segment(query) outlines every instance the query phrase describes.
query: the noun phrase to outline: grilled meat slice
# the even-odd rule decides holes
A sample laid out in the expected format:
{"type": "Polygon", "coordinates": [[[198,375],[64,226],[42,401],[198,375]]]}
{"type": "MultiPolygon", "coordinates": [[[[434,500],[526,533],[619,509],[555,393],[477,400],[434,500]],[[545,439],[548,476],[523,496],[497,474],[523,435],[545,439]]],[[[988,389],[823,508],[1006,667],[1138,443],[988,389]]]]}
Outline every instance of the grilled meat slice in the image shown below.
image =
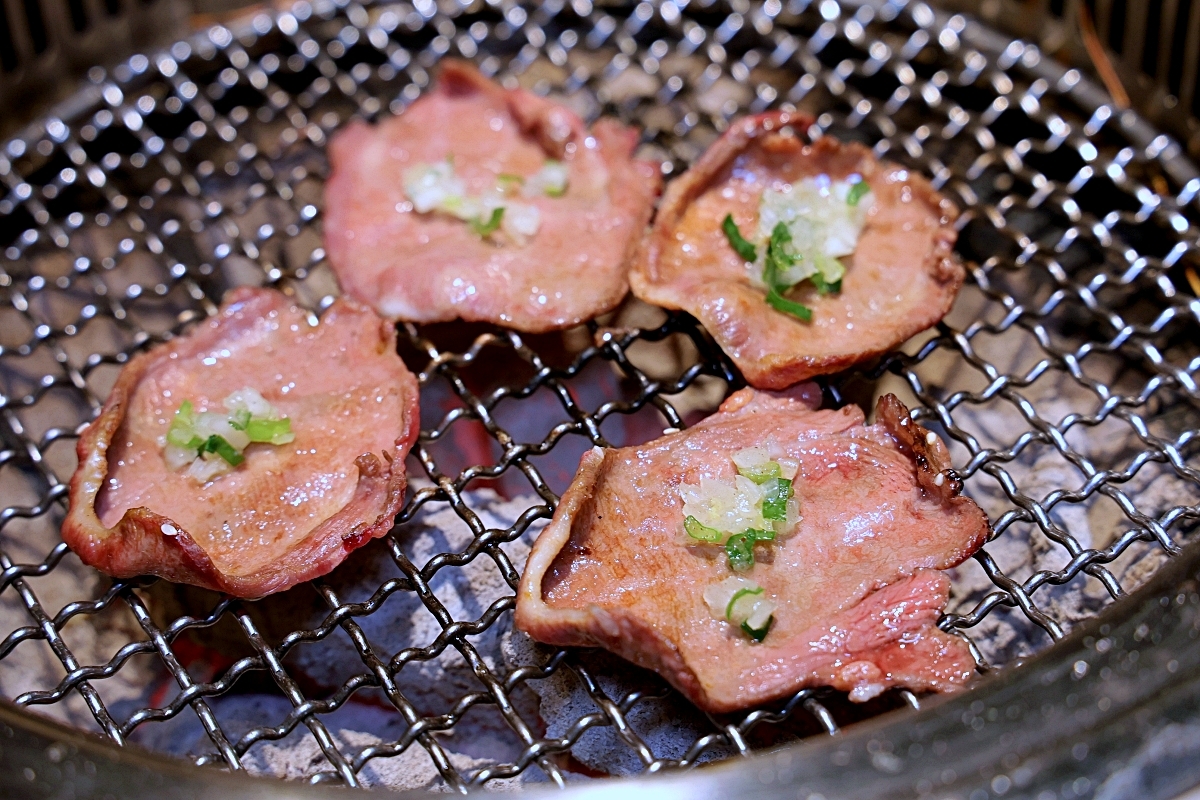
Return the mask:
{"type": "Polygon", "coordinates": [[[718,413],[691,428],[638,447],[588,451],[552,522],[538,538],[520,583],[515,624],[539,641],[559,645],[601,646],[661,674],[700,707],[710,712],[727,712],[785,696],[803,687],[827,685],[848,691],[852,700],[863,701],[892,686],[951,692],[967,682],[975,666],[965,641],[935,627],[948,598],[949,581],[940,571],[962,562],[983,543],[990,527],[981,509],[961,494],[944,443],[917,425],[894,395],[880,399],[876,425],[866,425],[858,407],[817,411],[797,400],[746,389],[729,397],[718,413]],[[802,519],[791,534],[778,541],[744,575],[762,587],[775,604],[774,623],[760,644],[714,614],[704,600],[705,589],[732,574],[722,553],[707,553],[684,538],[680,484],[733,478],[732,453],[765,443],[781,456],[798,464],[794,485],[802,519]]]}
{"type": "Polygon", "coordinates": [[[230,292],[218,314],[185,334],[132,359],[122,371],[98,418],[86,428],[78,444],[79,464],[70,485],[70,509],[62,528],[64,540],[87,563],[117,578],[148,574],[246,597],[261,597],[329,572],[354,549],[389,531],[402,503],[406,485],[404,458],[418,433],[417,384],[396,353],[394,328],[355,301],[337,300],[314,327],[306,314],[276,290],[242,288],[230,292]],[[290,421],[295,440],[286,445],[250,444],[239,467],[201,486],[183,470],[172,470],[164,458],[164,439],[183,400],[191,400],[198,410],[221,408],[223,398],[245,387],[254,388],[290,421]]]}
{"type": "Polygon", "coordinates": [[[437,86],[400,114],[372,127],[356,121],[332,138],[329,149],[332,173],[326,185],[325,237],[328,253],[343,290],[390,318],[418,323],[464,319],[489,322],[536,333],[572,326],[614,308],[628,292],[627,269],[662,185],[658,165],[632,158],[638,132],[603,118],[589,130],[572,111],[523,90],[507,90],[482,76],[473,66],[452,60],[443,63],[437,86]],[[484,195],[505,181],[514,203],[536,207],[541,222],[535,233],[520,243],[503,234],[484,236],[465,221],[441,210],[418,214],[405,188],[405,175],[420,165],[449,163],[466,196],[484,195]],[[564,194],[523,193],[518,182],[536,174],[549,160],[558,160],[567,168],[564,194]]]}
{"type": "Polygon", "coordinates": [[[965,277],[963,268],[953,255],[955,208],[935,192],[924,178],[896,165],[877,161],[866,148],[824,137],[809,145],[802,137],[812,120],[798,113],[772,112],[736,121],[687,172],[668,186],[650,234],[646,236],[629,279],[635,296],[652,304],[687,311],[703,323],[753,386],[777,390],[817,375],[835,372],[885,352],[938,322],[949,310],[965,277]],[[765,190],[822,175],[842,181],[857,173],[868,184],[875,199],[853,254],[841,259],[847,268],[840,293],[821,295],[812,283],[801,283],[786,298],[811,308],[814,318],[806,323],[765,303],[765,288],[753,279],[744,260],[732,248],[721,225],[729,213],[742,232],[753,230],[759,221],[759,204],[765,190]]]}

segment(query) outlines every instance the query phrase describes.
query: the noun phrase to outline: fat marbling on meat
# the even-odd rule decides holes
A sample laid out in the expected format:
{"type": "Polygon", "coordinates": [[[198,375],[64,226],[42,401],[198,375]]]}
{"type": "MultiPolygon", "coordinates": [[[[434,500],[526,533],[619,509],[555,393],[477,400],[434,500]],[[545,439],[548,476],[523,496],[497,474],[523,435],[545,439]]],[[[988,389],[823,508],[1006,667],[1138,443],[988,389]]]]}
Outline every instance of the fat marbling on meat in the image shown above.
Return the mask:
{"type": "Polygon", "coordinates": [[[638,664],[656,670],[705,711],[724,713],[788,695],[803,687],[829,685],[849,692],[852,700],[865,700],[890,687],[952,692],[969,680],[975,665],[965,641],[935,627],[948,599],[949,581],[941,571],[962,562],[982,544],[990,528],[986,517],[962,492],[944,443],[914,422],[901,402],[889,394],[879,400],[876,424],[866,425],[859,407],[817,411],[797,400],[744,388],[726,400],[719,412],[691,428],[637,447],[588,451],[551,522],[535,543],[518,591],[516,625],[536,639],[554,645],[602,646],[638,664]],[[774,624],[758,644],[711,613],[703,597],[705,588],[731,575],[722,558],[695,552],[684,536],[680,484],[733,477],[732,453],[771,440],[783,455],[799,463],[794,485],[802,516],[797,528],[745,573],[775,601],[774,624]]]}
{"type": "Polygon", "coordinates": [[[638,132],[610,119],[597,120],[590,131],[573,111],[521,89],[504,89],[462,61],[444,61],[435,87],[399,114],[372,126],[357,120],[333,137],[328,150],[332,169],[325,191],[325,238],[329,258],[344,291],[376,308],[384,317],[412,322],[487,321],[531,333],[570,327],[614,308],[627,293],[629,261],[646,226],[662,184],[659,165],[632,158],[638,132]],[[520,198],[538,208],[541,226],[525,243],[481,238],[466,222],[441,212],[417,213],[405,191],[404,174],[417,165],[438,163],[448,158],[469,194],[489,192],[502,176],[530,176],[550,158],[566,165],[568,180],[564,195],[520,198]]]}
{"type": "Polygon", "coordinates": [[[651,232],[644,240],[630,277],[634,295],[652,304],[687,311],[701,321],[754,387],[778,390],[820,374],[832,373],[887,351],[938,322],[948,312],[966,274],[953,255],[955,209],[920,176],[900,166],[877,161],[868,149],[857,144],[842,144],[826,135],[809,144],[803,137],[812,120],[798,113],[772,112],[736,120],[688,171],[668,185],[651,232]],[[722,230],[722,221],[729,213],[743,232],[758,224],[760,199],[767,187],[785,187],[800,179],[822,175],[841,181],[856,174],[866,181],[875,199],[853,254],[842,259],[847,267],[841,292],[822,296],[812,284],[803,283],[788,296],[813,310],[812,322],[801,321],[766,305],[764,288],[752,281],[743,259],[736,254],[722,230]]]}
{"type": "Polygon", "coordinates": [[[189,332],[133,358],[121,372],[99,416],[84,431],[78,444],[79,465],[70,484],[70,509],[62,528],[64,540],[86,563],[118,578],[151,574],[244,597],[261,597],[329,572],[353,550],[390,530],[407,488],[404,459],[418,432],[417,382],[396,354],[395,328],[359,303],[339,298],[313,326],[308,315],[276,290],[243,288],[230,291],[218,313],[189,332]],[[286,445],[249,445],[241,466],[203,485],[167,466],[162,442],[182,401],[190,399],[198,410],[220,408],[223,398],[245,387],[254,388],[290,421],[295,440],[286,445]]]}

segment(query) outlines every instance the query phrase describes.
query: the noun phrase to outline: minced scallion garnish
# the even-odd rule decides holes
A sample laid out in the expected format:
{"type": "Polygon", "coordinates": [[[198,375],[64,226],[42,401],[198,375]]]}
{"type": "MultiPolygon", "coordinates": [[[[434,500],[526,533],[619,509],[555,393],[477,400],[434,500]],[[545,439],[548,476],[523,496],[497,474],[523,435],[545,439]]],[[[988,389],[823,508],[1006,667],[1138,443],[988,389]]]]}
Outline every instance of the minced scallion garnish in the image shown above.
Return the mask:
{"type": "Polygon", "coordinates": [[[229,395],[223,402],[227,413],[196,411],[191,400],[184,400],[176,412],[163,442],[164,459],[173,471],[186,469],[188,476],[199,483],[204,483],[240,465],[244,460],[243,451],[252,443],[282,445],[294,440],[289,418],[282,418],[276,409],[254,389],[246,387],[229,395]]]}
{"type": "Polygon", "coordinates": [[[764,491],[763,508],[763,515],[764,519],[773,521],[786,519],[788,500],[792,498],[794,494],[793,482],[778,478],[774,478],[762,484],[764,491]]]}
{"type": "Polygon", "coordinates": [[[751,569],[755,563],[754,550],[756,545],[768,543],[792,532],[799,521],[799,502],[794,496],[793,481],[799,464],[787,458],[772,459],[765,447],[754,447],[735,452],[732,457],[737,473],[731,483],[702,476],[698,485],[682,484],[681,493],[684,504],[684,531],[687,543],[723,546],[729,568],[739,572],[751,569]]]}
{"type": "Polygon", "coordinates": [[[871,191],[868,183],[860,178],[858,181],[852,183],[846,195],[846,203],[851,206],[857,206],[863,197],[871,191]]]}
{"type": "Polygon", "coordinates": [[[756,247],[742,236],[738,227],[731,214],[727,214],[722,223],[722,229],[736,253],[747,262],[753,262],[757,260],[756,247]]]}
{"type": "Polygon", "coordinates": [[[821,272],[816,272],[810,278],[811,282],[813,283],[819,294],[823,295],[840,293],[842,286],[842,278],[832,282],[827,282],[821,272]]]}
{"type": "Polygon", "coordinates": [[[800,258],[788,252],[788,246],[793,239],[787,225],[781,222],[776,224],[769,239],[763,274],[763,280],[767,287],[767,303],[773,307],[806,322],[812,320],[812,310],[802,304],[787,299],[781,294],[790,287],[781,278],[800,258]]]}
{"type": "Polygon", "coordinates": [[[730,569],[736,572],[744,572],[752,568],[755,562],[753,550],[756,537],[742,533],[731,535],[725,545],[725,551],[730,569]]]}
{"type": "Polygon", "coordinates": [[[766,542],[775,540],[776,534],[775,530],[748,529],[740,533],[730,536],[725,545],[725,550],[729,567],[736,572],[742,572],[747,571],[755,565],[754,546],[756,542],[766,542]]]}
{"type": "MultiPolygon", "coordinates": [[[[769,305],[804,321],[812,321],[812,311],[806,306],[783,297],[782,293],[790,288],[790,284],[781,281],[779,276],[791,268],[798,258],[787,251],[786,246],[791,240],[791,235],[786,225],[782,222],[777,224],[768,241],[762,274],[762,279],[767,289],[766,300],[769,305]]],[[[733,249],[747,262],[755,261],[756,248],[743,237],[731,215],[727,215],[723,223],[723,230],[733,249]]],[[[838,284],[840,290],[840,278],[838,284]]]]}
{"type": "Polygon", "coordinates": [[[239,466],[244,460],[242,454],[232,446],[229,441],[218,435],[211,435],[208,439],[202,442],[198,448],[198,454],[214,453],[219,456],[232,466],[239,466]]]}
{"type": "Polygon", "coordinates": [[[403,178],[404,190],[417,213],[426,213],[436,210],[446,211],[465,195],[465,185],[455,174],[452,160],[448,158],[434,164],[420,163],[405,171],[403,178]]]}
{"type": "Polygon", "coordinates": [[[757,446],[741,449],[731,456],[739,474],[749,477],[757,483],[763,483],[773,478],[781,477],[789,481],[795,479],[799,466],[798,462],[785,456],[771,457],[770,452],[775,446],[769,442],[767,446],[757,446]]]}
{"type": "Polygon", "coordinates": [[[547,160],[539,170],[539,171],[525,180],[523,186],[523,193],[527,196],[532,197],[541,194],[551,197],[561,197],[566,193],[569,181],[569,171],[567,166],[558,160],[547,160]]]}
{"type": "Polygon", "coordinates": [[[693,516],[688,515],[685,519],[684,526],[688,536],[698,541],[710,543],[720,543],[724,538],[720,531],[706,526],[701,523],[693,516]]]}
{"type": "Polygon", "coordinates": [[[505,207],[497,207],[492,209],[490,218],[485,222],[481,218],[477,219],[472,219],[470,222],[472,228],[481,238],[485,238],[495,231],[499,228],[505,211],[505,207]]]}
{"type": "Polygon", "coordinates": [[[731,576],[718,583],[708,586],[702,595],[713,616],[736,626],[756,642],[761,642],[766,636],[772,624],[775,603],[766,597],[764,589],[754,582],[740,576],[731,576]]]}
{"type": "Polygon", "coordinates": [[[497,182],[498,186],[504,193],[508,194],[514,191],[524,184],[524,178],[518,175],[506,173],[502,173],[497,176],[497,182]]]}
{"type": "Polygon", "coordinates": [[[838,259],[854,252],[872,204],[870,186],[861,176],[853,175],[846,180],[832,180],[826,175],[803,179],[781,189],[767,188],[760,199],[758,229],[752,238],[766,246],[760,248],[742,234],[730,215],[723,220],[722,229],[734,250],[747,264],[753,278],[766,286],[766,303],[805,322],[812,320],[812,309],[783,296],[790,289],[808,279],[821,295],[841,292],[845,267],[838,259]]]}
{"type": "Polygon", "coordinates": [[[743,469],[739,467],[739,473],[749,478],[756,483],[761,485],[766,483],[781,476],[781,467],[777,462],[771,461],[765,462],[767,463],[747,467],[743,469]]]}
{"type": "Polygon", "coordinates": [[[251,419],[247,425],[245,430],[251,441],[257,443],[268,443],[274,445],[286,444],[294,440],[294,435],[291,430],[290,418],[280,419],[251,419]]]}
{"type": "Polygon", "coordinates": [[[548,159],[534,175],[526,177],[509,173],[497,174],[494,187],[479,195],[468,195],[464,182],[456,175],[452,158],[433,164],[419,163],[406,170],[403,176],[404,190],[417,213],[441,212],[467,222],[475,233],[485,240],[500,231],[512,241],[520,244],[540,230],[541,217],[537,206],[527,202],[518,202],[515,197],[533,198],[538,196],[561,197],[566,193],[569,181],[569,167],[558,161],[548,159]]]}

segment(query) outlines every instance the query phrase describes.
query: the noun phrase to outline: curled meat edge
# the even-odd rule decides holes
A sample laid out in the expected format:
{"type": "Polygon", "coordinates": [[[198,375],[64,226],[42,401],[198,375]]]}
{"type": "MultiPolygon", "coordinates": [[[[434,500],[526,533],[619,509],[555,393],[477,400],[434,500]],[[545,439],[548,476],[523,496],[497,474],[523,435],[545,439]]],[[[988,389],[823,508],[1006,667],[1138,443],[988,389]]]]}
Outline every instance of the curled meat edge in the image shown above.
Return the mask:
{"type": "MultiPolygon", "coordinates": [[[[194,585],[246,599],[262,597],[329,573],[358,547],[389,532],[403,504],[407,483],[403,460],[419,430],[416,379],[406,372],[408,430],[396,440],[393,453],[363,453],[354,460],[360,476],[351,500],[334,515],[326,519],[263,570],[246,576],[231,576],[221,572],[206,552],[180,524],[145,507],[130,508],[112,529],[103,526],[96,511],[96,502],[108,473],[108,449],[124,418],[134,390],[156,358],[167,357],[180,339],[135,356],[121,372],[98,417],[83,432],[76,447],[79,464],[69,483],[69,509],[61,528],[62,539],[83,562],[119,579],[151,574],[173,582],[194,585]],[[164,534],[163,525],[170,525],[178,534],[164,534]],[[368,518],[374,507],[381,507],[373,519],[368,518]]],[[[383,340],[395,349],[395,330],[390,324],[380,321],[383,340]]],[[[254,291],[234,290],[225,300],[233,303],[254,291]]]]}
{"type": "MultiPolygon", "coordinates": [[[[701,708],[717,713],[741,709],[745,704],[725,705],[714,700],[673,642],[628,610],[605,608],[591,603],[585,608],[555,608],[544,601],[542,588],[545,576],[570,539],[576,520],[586,516],[595,486],[614,450],[594,447],[583,454],[576,476],[561,498],[553,518],[534,543],[519,584],[513,624],[540,642],[560,646],[601,647],[635,664],[658,673],[701,708]]],[[[928,441],[929,432],[912,419],[906,406],[893,394],[880,396],[876,409],[877,421],[888,429],[903,453],[912,458],[921,489],[949,505],[974,502],[961,495],[962,483],[950,468],[949,450],[938,436],[933,444],[928,441]],[[938,472],[948,471],[952,478],[937,486],[934,481],[938,472]]],[[[907,576],[867,593],[856,603],[839,612],[839,616],[852,611],[871,596],[915,579],[923,573],[937,573],[942,587],[940,607],[944,612],[951,586],[942,569],[920,569],[907,576]]],[[[753,388],[736,391],[721,404],[720,411],[735,413],[753,402],[753,388]]],[[[984,543],[992,530],[989,519],[980,511],[983,522],[978,536],[957,563],[962,563],[984,543]]],[[[922,687],[948,693],[965,688],[959,683],[941,682],[922,687]]],[[[792,691],[811,685],[800,675],[792,691]]],[[[813,401],[802,395],[793,399],[806,405],[813,401]]]]}
{"type": "Polygon", "coordinates": [[[611,451],[594,447],[582,455],[576,476],[561,499],[553,519],[538,537],[532,549],[519,584],[514,621],[516,627],[525,632],[537,631],[536,640],[561,646],[602,647],[637,665],[653,670],[666,678],[689,698],[699,704],[706,694],[702,684],[683,658],[675,644],[626,609],[607,609],[592,603],[584,609],[554,608],[544,601],[542,591],[544,577],[563,548],[569,542],[575,521],[584,513],[592,498],[592,490],[601,474],[611,451]],[[649,640],[655,644],[651,647],[631,645],[649,640]]]}
{"type": "MultiPolygon", "coordinates": [[[[707,190],[724,169],[757,138],[789,126],[804,135],[815,120],[809,115],[801,112],[771,111],[743,118],[728,128],[691,167],[666,187],[651,229],[643,238],[630,270],[629,281],[633,295],[646,302],[673,310],[687,310],[659,278],[657,269],[663,249],[673,241],[673,232],[691,203],[707,190]]],[[[738,366],[751,384],[760,389],[780,389],[816,376],[836,372],[890,351],[896,344],[885,347],[820,357],[785,354],[767,358],[750,368],[739,360],[738,366]]],[[[958,232],[951,226],[959,214],[954,204],[934,189],[923,176],[909,172],[909,183],[924,202],[941,211],[948,218],[935,235],[933,250],[925,265],[928,272],[943,288],[943,302],[937,316],[939,320],[948,313],[965,279],[965,270],[952,254],[958,232]]],[[[811,145],[819,151],[828,148],[853,153],[876,169],[881,165],[869,149],[855,142],[848,143],[821,136],[811,145]]],[[[913,327],[897,344],[932,326],[913,327]]]]}

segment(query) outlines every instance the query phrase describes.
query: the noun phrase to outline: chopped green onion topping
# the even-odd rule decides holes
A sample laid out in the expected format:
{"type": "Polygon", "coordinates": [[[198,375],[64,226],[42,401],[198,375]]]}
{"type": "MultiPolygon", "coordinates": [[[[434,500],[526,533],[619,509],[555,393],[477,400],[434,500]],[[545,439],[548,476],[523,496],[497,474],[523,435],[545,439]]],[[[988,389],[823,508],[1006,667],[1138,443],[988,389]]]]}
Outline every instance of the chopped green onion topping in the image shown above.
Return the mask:
{"type": "Polygon", "coordinates": [[[791,481],[776,478],[764,484],[764,498],[762,506],[762,515],[765,520],[781,520],[787,517],[787,502],[794,493],[793,485],[791,481]]]}
{"type": "Polygon", "coordinates": [[[799,180],[788,186],[767,188],[760,197],[758,225],[749,239],[742,235],[730,214],[721,223],[722,230],[735,251],[758,270],[765,289],[765,300],[772,308],[806,322],[813,320],[812,308],[786,297],[791,288],[810,280],[818,295],[840,293],[846,268],[838,258],[855,253],[872,202],[869,184],[856,174],[848,180],[831,180],[827,174],[799,180]]]}
{"type": "Polygon", "coordinates": [[[541,194],[550,197],[562,197],[567,191],[569,180],[569,167],[561,161],[551,159],[545,161],[539,171],[530,177],[524,186],[523,193],[527,196],[532,197],[541,194]]]}
{"type": "Polygon", "coordinates": [[[540,172],[528,178],[508,173],[499,174],[490,188],[478,195],[469,194],[465,183],[454,172],[453,158],[448,158],[435,164],[417,163],[403,174],[404,189],[414,211],[421,214],[438,212],[450,215],[468,224],[477,235],[486,238],[499,230],[516,244],[522,244],[526,238],[536,234],[540,226],[540,213],[535,205],[516,201],[515,194],[531,197],[554,191],[565,191],[568,176],[565,165],[548,161],[540,172]]]}
{"type": "Polygon", "coordinates": [[[850,206],[857,206],[862,198],[871,191],[869,184],[865,180],[861,180],[851,185],[846,197],[846,203],[850,206]]]}
{"type": "Polygon", "coordinates": [[[820,291],[823,283],[826,287],[832,287],[836,284],[836,291],[840,291],[841,282],[845,274],[845,266],[836,258],[820,252],[816,252],[811,255],[816,271],[809,278],[820,291]]]}
{"type": "Polygon", "coordinates": [[[180,406],[173,419],[167,434],[167,440],[170,444],[182,447],[192,447],[192,441],[197,438],[193,429],[196,421],[194,407],[190,400],[185,400],[180,406]]]}
{"type": "Polygon", "coordinates": [[[489,219],[485,222],[480,218],[472,219],[470,224],[475,233],[482,237],[486,237],[499,229],[505,211],[504,207],[498,207],[493,209],[489,219]]]}
{"type": "Polygon", "coordinates": [[[786,247],[793,239],[786,223],[778,222],[772,231],[767,248],[763,277],[767,290],[766,302],[776,309],[806,322],[812,321],[812,310],[802,304],[784,298],[781,293],[789,287],[779,281],[779,274],[797,262],[797,257],[788,253],[786,247]]]}
{"type": "Polygon", "coordinates": [[[799,319],[805,322],[810,322],[813,317],[813,313],[811,309],[804,305],[787,299],[783,297],[774,289],[770,289],[767,294],[767,303],[777,310],[786,313],[799,319]]]}
{"type": "Polygon", "coordinates": [[[768,633],[773,621],[773,615],[770,615],[763,626],[759,628],[752,628],[748,621],[742,623],[740,628],[756,642],[762,642],[768,633]]]}
{"type": "Polygon", "coordinates": [[[742,533],[747,537],[755,541],[774,541],[777,533],[773,530],[753,529],[748,529],[742,533]]]}
{"type": "Polygon", "coordinates": [[[752,262],[756,260],[757,254],[755,246],[743,237],[731,214],[727,214],[722,223],[722,229],[735,252],[745,261],[752,262]]]}
{"type": "Polygon", "coordinates": [[[757,642],[761,642],[772,622],[775,604],[765,593],[764,589],[749,579],[738,576],[728,576],[721,582],[710,585],[704,589],[703,598],[713,616],[737,627],[757,642]]]}
{"type": "Polygon", "coordinates": [[[182,447],[187,447],[191,446],[192,440],[196,438],[192,430],[190,425],[185,426],[178,424],[178,411],[176,418],[169,429],[166,437],[169,444],[182,447]]]}
{"type": "Polygon", "coordinates": [[[165,439],[164,458],[172,471],[187,469],[188,476],[203,484],[245,461],[243,451],[251,443],[282,445],[294,440],[289,418],[280,418],[276,409],[253,388],[246,387],[229,395],[223,402],[227,413],[208,411],[197,413],[191,400],[184,400],[173,418],[165,439]],[[219,459],[208,458],[214,453],[219,459]]]}
{"type": "Polygon", "coordinates": [[[197,449],[204,440],[195,434],[192,428],[176,427],[174,423],[168,432],[167,438],[168,443],[175,446],[193,449],[197,449]]]}
{"type": "Polygon", "coordinates": [[[405,192],[417,212],[424,213],[433,210],[450,198],[461,195],[462,183],[454,178],[452,163],[448,160],[434,164],[418,164],[405,171],[403,178],[405,192]]]}
{"type": "Polygon", "coordinates": [[[765,264],[765,268],[770,271],[771,280],[767,283],[772,286],[776,284],[778,273],[790,267],[797,261],[798,257],[787,252],[787,247],[792,241],[792,234],[785,223],[779,221],[773,229],[769,238],[765,264]]]}
{"type": "Polygon", "coordinates": [[[778,479],[781,475],[781,465],[773,461],[769,461],[764,464],[755,465],[747,467],[738,466],[738,472],[752,481],[757,484],[764,484],[773,479],[778,479]]]}
{"type": "Polygon", "coordinates": [[[289,443],[295,438],[291,428],[290,418],[277,419],[279,420],[255,419],[250,421],[245,430],[251,442],[279,445],[289,443]]]}
{"type": "Polygon", "coordinates": [[[840,293],[842,288],[842,279],[831,282],[827,282],[823,275],[819,272],[812,274],[810,279],[816,288],[819,294],[824,295],[840,293]]]}
{"type": "Polygon", "coordinates": [[[750,570],[755,562],[753,550],[755,538],[744,533],[732,535],[726,543],[725,548],[729,567],[736,572],[742,572],[750,570]]]}
{"type": "MultiPolygon", "coordinates": [[[[723,546],[728,567],[735,573],[747,572],[755,565],[755,545],[772,543],[794,531],[800,520],[800,505],[791,479],[797,474],[799,464],[790,458],[771,459],[770,450],[775,446],[769,444],[745,448],[732,454],[732,461],[738,473],[731,482],[700,475],[698,486],[685,483],[679,488],[683,503],[682,516],[688,544],[696,542],[723,546]]],[[[753,625],[765,623],[765,614],[757,618],[753,625]]]]}
{"type": "Polygon", "coordinates": [[[725,615],[727,620],[733,621],[734,608],[737,603],[742,597],[751,596],[762,595],[764,591],[762,587],[754,586],[748,586],[739,589],[732,595],[726,607],[725,615]]]}
{"type": "Polygon", "coordinates": [[[685,530],[689,537],[699,541],[713,543],[719,543],[723,538],[721,532],[713,528],[704,525],[693,516],[689,515],[685,519],[684,524],[685,530]]]}
{"type": "Polygon", "coordinates": [[[214,453],[222,458],[232,466],[239,466],[244,460],[244,456],[239,453],[224,437],[217,435],[212,435],[204,442],[199,449],[200,454],[209,453],[214,453]]]}
{"type": "Polygon", "coordinates": [[[229,417],[230,424],[236,429],[241,431],[245,431],[251,420],[252,415],[249,409],[241,408],[232,412],[229,417]]]}
{"type": "Polygon", "coordinates": [[[730,537],[727,541],[725,547],[728,563],[731,569],[737,572],[743,572],[752,568],[755,562],[753,549],[756,542],[761,541],[774,541],[777,533],[773,530],[755,529],[751,528],[730,537]]]}

